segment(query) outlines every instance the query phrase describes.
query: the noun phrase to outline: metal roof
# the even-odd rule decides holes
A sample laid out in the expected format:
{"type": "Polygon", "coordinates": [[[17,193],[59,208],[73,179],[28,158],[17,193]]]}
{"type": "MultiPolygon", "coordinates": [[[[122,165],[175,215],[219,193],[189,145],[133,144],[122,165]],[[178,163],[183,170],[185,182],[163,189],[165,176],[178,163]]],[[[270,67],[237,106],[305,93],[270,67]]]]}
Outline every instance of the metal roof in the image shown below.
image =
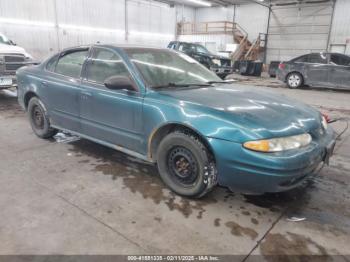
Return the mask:
{"type": "Polygon", "coordinates": [[[205,6],[198,3],[196,3],[196,1],[209,3],[213,6],[227,6],[235,4],[257,4],[264,5],[268,7],[270,4],[275,5],[295,5],[305,3],[311,4],[313,3],[317,4],[325,2],[336,1],[334,0],[154,0],[156,1],[171,4],[183,4],[187,6],[198,7],[205,7],[205,6]]]}

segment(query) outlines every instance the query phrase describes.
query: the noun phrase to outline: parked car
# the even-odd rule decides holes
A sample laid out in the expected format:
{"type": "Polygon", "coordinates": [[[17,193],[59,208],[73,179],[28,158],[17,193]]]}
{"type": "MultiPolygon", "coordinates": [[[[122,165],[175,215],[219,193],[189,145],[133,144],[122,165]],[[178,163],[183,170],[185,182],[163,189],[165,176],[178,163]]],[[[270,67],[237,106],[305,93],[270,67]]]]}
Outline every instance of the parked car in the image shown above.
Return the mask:
{"type": "Polygon", "coordinates": [[[203,46],[199,44],[189,43],[185,42],[173,41],[169,43],[168,48],[180,51],[188,55],[196,60],[212,71],[216,73],[217,75],[223,79],[229,74],[233,73],[233,68],[231,63],[231,59],[226,57],[213,54],[209,51],[203,46]]]}
{"type": "Polygon", "coordinates": [[[11,40],[10,40],[4,35],[0,33],[0,90],[9,88],[16,87],[16,73],[15,75],[17,69],[23,66],[29,65],[34,63],[32,56],[26,52],[23,48],[18,46],[11,40]]]}
{"type": "Polygon", "coordinates": [[[20,105],[27,111],[30,123],[35,134],[42,138],[49,138],[55,135],[58,130],[64,130],[147,161],[157,164],[161,178],[167,186],[180,195],[199,198],[212,189],[217,183],[236,191],[258,193],[284,191],[295,187],[315,171],[322,161],[328,161],[335,145],[334,132],[320,112],[308,106],[273,93],[266,93],[257,88],[225,82],[195,60],[177,51],[165,49],[126,47],[111,45],[93,45],[67,49],[53,56],[38,66],[22,68],[16,71],[19,83],[18,98],[20,105]]]}
{"type": "Polygon", "coordinates": [[[335,53],[324,53],[313,53],[301,56],[291,60],[288,62],[283,62],[279,64],[279,68],[277,71],[277,78],[287,84],[291,88],[298,88],[304,85],[322,87],[344,88],[349,89],[350,87],[350,57],[346,55],[335,53]]]}

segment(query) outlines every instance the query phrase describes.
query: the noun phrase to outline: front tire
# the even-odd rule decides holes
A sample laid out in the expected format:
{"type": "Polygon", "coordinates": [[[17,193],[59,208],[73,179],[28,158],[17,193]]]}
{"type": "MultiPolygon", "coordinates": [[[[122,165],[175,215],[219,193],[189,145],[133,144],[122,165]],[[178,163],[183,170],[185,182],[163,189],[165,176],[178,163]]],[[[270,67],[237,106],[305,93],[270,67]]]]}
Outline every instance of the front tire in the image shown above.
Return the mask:
{"type": "Polygon", "coordinates": [[[302,86],[303,86],[304,81],[303,77],[300,73],[296,72],[289,73],[286,79],[287,84],[289,88],[293,89],[300,88],[302,86]]]}
{"type": "Polygon", "coordinates": [[[37,136],[41,138],[47,139],[53,137],[56,133],[57,135],[58,130],[51,127],[50,123],[49,118],[47,115],[47,112],[42,102],[36,97],[34,97],[30,99],[27,112],[32,129],[37,136]]]}
{"type": "Polygon", "coordinates": [[[157,151],[157,162],[160,175],[163,181],[171,190],[180,195],[188,197],[198,198],[203,196],[213,188],[217,184],[216,180],[217,173],[214,159],[204,144],[194,135],[188,132],[180,130],[169,134],[162,140],[157,151]]]}

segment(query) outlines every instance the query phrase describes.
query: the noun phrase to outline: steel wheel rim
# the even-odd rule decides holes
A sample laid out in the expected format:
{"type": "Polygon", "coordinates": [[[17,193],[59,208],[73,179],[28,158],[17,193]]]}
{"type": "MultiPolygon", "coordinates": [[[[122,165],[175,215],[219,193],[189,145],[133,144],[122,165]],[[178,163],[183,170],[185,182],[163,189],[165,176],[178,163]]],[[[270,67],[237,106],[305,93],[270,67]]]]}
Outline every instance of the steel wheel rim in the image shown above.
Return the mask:
{"type": "Polygon", "coordinates": [[[191,151],[185,148],[180,146],[176,146],[169,151],[167,158],[167,167],[170,174],[172,180],[177,183],[185,187],[191,186],[195,183],[199,176],[199,170],[197,162],[193,155],[191,151]]]}
{"type": "Polygon", "coordinates": [[[36,129],[44,129],[44,115],[42,109],[38,106],[37,105],[33,107],[32,112],[32,117],[33,123],[36,129]]]}

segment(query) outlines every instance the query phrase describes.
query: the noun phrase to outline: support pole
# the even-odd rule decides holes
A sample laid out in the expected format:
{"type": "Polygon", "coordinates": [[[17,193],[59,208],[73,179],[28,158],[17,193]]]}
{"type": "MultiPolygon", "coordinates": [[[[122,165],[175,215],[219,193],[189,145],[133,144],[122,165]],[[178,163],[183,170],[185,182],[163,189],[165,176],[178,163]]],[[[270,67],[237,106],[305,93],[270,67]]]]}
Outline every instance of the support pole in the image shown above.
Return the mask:
{"type": "Polygon", "coordinates": [[[57,42],[57,50],[60,51],[61,51],[61,48],[59,34],[59,26],[58,22],[57,5],[57,0],[54,0],[54,15],[55,23],[55,27],[57,42]]]}
{"type": "Polygon", "coordinates": [[[125,41],[128,42],[129,35],[128,22],[128,0],[125,0],[124,3],[125,7],[124,5],[125,9],[124,7],[125,14],[124,12],[125,22],[124,20],[125,26],[125,41]]]}
{"type": "Polygon", "coordinates": [[[264,52],[264,56],[263,63],[266,64],[267,60],[267,50],[268,42],[269,34],[270,24],[272,9],[271,5],[270,4],[269,10],[268,21],[266,33],[265,40],[264,52]]]}
{"type": "Polygon", "coordinates": [[[330,42],[331,38],[332,30],[334,19],[336,0],[333,0],[332,6],[332,10],[331,21],[329,30],[327,40],[327,44],[326,48],[327,52],[328,52],[332,51],[330,49],[330,42]]]}

